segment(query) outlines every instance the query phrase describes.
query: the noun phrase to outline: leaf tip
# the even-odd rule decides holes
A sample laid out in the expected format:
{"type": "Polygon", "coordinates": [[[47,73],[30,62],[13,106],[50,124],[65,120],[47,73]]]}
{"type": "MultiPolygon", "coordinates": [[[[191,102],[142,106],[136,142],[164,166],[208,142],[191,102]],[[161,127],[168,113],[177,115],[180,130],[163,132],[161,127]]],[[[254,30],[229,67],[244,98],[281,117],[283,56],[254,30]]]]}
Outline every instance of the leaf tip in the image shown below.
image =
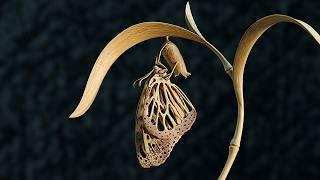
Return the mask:
{"type": "Polygon", "coordinates": [[[185,13],[186,12],[190,11],[190,5],[189,1],[187,1],[185,9],[185,13]]]}
{"type": "Polygon", "coordinates": [[[78,117],[80,116],[75,113],[77,112],[73,112],[69,117],[71,119],[73,119],[78,117]]]}

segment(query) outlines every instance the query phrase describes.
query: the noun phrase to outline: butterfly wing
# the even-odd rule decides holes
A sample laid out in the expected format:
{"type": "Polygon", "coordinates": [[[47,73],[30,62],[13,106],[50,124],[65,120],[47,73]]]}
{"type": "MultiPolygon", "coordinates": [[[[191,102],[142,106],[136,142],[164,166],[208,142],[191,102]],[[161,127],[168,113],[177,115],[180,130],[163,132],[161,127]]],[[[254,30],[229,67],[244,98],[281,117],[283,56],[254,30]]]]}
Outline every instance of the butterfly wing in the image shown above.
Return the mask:
{"type": "Polygon", "coordinates": [[[178,137],[174,137],[171,139],[160,139],[152,135],[145,129],[142,115],[143,113],[143,105],[146,99],[145,98],[145,92],[147,88],[146,86],[145,86],[142,92],[142,94],[140,98],[137,110],[136,129],[136,147],[137,157],[142,167],[147,168],[151,167],[152,166],[158,166],[165,162],[166,160],[169,156],[174,146],[178,140],[178,137]]]}
{"type": "Polygon", "coordinates": [[[141,165],[146,168],[153,166],[158,166],[166,161],[170,154],[175,144],[178,142],[182,135],[190,129],[196,118],[196,111],[190,101],[178,86],[170,82],[170,80],[165,79],[157,74],[156,74],[146,82],[141,95],[137,109],[136,130],[136,147],[137,157],[141,165]]]}
{"type": "Polygon", "coordinates": [[[169,139],[174,136],[181,136],[190,129],[194,122],[197,114],[195,109],[190,101],[187,97],[178,86],[163,78],[155,75],[146,83],[144,99],[143,106],[143,121],[144,121],[146,130],[151,134],[159,138],[164,139],[169,139]]]}
{"type": "Polygon", "coordinates": [[[161,139],[157,138],[150,134],[145,130],[144,125],[142,119],[142,117],[141,117],[137,119],[136,126],[136,147],[137,157],[142,167],[147,168],[151,167],[152,166],[158,166],[164,163],[169,156],[174,146],[176,141],[172,139],[161,139]]]}

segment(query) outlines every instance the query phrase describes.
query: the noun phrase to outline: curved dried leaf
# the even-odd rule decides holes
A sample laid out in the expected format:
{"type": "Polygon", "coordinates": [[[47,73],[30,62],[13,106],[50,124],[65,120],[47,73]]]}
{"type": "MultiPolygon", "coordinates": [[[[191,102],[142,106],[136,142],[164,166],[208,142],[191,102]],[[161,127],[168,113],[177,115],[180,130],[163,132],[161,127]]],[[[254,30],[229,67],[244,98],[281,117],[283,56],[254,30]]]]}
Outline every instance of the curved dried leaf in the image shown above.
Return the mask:
{"type": "Polygon", "coordinates": [[[196,33],[206,42],[208,46],[211,50],[212,51],[216,54],[223,65],[225,71],[231,76],[232,70],[232,66],[227,60],[220,52],[218,49],[206,40],[199,30],[194,20],[191,10],[189,2],[187,2],[185,10],[185,19],[188,26],[192,31],[196,33]]]}

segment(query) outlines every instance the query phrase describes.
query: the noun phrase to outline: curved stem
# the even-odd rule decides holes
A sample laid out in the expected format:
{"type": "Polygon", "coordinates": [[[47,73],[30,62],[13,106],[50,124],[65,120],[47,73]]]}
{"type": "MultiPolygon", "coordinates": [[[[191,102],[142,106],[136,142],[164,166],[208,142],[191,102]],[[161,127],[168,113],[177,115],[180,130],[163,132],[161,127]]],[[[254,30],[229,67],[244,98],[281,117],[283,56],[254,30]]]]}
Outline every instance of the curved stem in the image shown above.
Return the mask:
{"type": "Polygon", "coordinates": [[[236,127],[233,138],[230,143],[229,152],[228,158],[224,168],[220,176],[219,175],[219,180],[223,180],[226,178],[229,171],[233,163],[239,149],[242,135],[244,120],[244,109],[243,86],[243,80],[244,70],[246,62],[251,50],[255,43],[262,34],[268,29],[274,25],[283,22],[289,22],[297,25],[305,29],[320,45],[320,36],[311,26],[304,22],[285,15],[279,15],[275,15],[267,16],[257,21],[248,28],[244,34],[238,46],[234,59],[233,83],[237,101],[238,107],[238,114],[236,127]]]}

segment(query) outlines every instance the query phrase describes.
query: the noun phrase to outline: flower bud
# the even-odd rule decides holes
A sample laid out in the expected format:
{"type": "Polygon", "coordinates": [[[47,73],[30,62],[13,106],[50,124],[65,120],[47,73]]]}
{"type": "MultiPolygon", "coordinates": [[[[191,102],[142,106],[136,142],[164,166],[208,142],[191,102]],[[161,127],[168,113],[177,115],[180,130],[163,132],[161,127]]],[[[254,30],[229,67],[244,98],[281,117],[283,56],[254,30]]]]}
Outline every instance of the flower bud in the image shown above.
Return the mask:
{"type": "Polygon", "coordinates": [[[177,46],[172,42],[167,39],[165,46],[162,52],[162,54],[165,59],[172,69],[175,65],[177,63],[178,63],[174,71],[174,75],[176,76],[180,75],[180,74],[186,78],[190,75],[192,74],[187,71],[186,66],[184,60],[177,46]]]}

